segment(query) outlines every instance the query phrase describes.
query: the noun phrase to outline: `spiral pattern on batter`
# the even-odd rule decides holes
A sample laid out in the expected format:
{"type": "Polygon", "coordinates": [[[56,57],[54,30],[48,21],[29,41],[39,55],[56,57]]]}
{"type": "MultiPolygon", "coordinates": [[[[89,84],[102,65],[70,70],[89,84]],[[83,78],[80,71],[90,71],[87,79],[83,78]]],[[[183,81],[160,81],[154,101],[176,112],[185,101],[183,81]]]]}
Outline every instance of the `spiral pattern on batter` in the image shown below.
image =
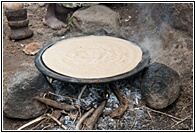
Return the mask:
{"type": "Polygon", "coordinates": [[[91,79],[92,78],[103,78],[110,77],[125,73],[131,70],[136,67],[142,58],[142,52],[140,48],[129,41],[122,39],[113,37],[105,36],[83,36],[81,37],[76,37],[60,41],[50,47],[43,53],[42,58],[45,65],[52,70],[63,75],[72,77],[77,78],[91,79]]]}

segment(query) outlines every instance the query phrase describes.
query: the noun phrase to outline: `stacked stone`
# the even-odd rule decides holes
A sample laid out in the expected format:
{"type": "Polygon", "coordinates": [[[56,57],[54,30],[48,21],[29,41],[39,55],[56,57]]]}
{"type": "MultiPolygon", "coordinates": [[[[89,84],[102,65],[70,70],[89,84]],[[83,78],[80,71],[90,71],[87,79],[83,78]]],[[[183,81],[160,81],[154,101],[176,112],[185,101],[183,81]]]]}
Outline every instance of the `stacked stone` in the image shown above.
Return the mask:
{"type": "Polygon", "coordinates": [[[13,40],[15,40],[24,39],[32,36],[33,35],[33,31],[29,29],[28,25],[29,23],[29,19],[27,17],[27,9],[21,7],[23,6],[16,3],[15,4],[17,5],[8,5],[4,6],[5,12],[5,14],[7,18],[9,27],[11,28],[11,32],[9,34],[9,38],[13,40]]]}

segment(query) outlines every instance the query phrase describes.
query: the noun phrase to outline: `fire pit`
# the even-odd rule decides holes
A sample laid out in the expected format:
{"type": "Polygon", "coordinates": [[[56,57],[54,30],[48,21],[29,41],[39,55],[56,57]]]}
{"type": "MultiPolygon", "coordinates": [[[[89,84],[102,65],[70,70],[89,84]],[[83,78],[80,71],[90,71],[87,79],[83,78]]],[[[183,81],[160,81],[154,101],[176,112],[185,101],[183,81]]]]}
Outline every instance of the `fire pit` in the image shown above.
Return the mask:
{"type": "Polygon", "coordinates": [[[128,40],[109,36],[87,35],[89,36],[79,36],[70,38],[62,39],[58,41],[50,43],[41,49],[37,54],[35,61],[36,66],[45,76],[65,82],[81,84],[87,84],[108,83],[127,78],[137,73],[143,69],[148,65],[150,58],[149,52],[143,47],[132,42],[128,40]]]}
{"type": "MultiPolygon", "coordinates": [[[[123,83],[113,82],[119,80],[123,80],[130,77],[139,72],[148,65],[150,58],[148,50],[128,40],[110,36],[86,35],[88,36],[80,36],[64,39],[48,44],[39,51],[36,57],[35,62],[36,67],[47,77],[54,79],[51,84],[54,89],[55,93],[51,92],[47,92],[42,96],[36,96],[35,99],[51,107],[51,110],[47,110],[47,113],[37,119],[39,121],[46,118],[49,119],[53,119],[59,126],[65,130],[91,130],[95,128],[100,129],[115,129],[117,125],[115,123],[117,122],[112,118],[122,118],[125,113],[125,117],[131,114],[127,114],[126,110],[130,108],[129,103],[133,104],[132,107],[134,107],[134,101],[126,99],[125,95],[130,97],[132,99],[136,99],[135,102],[137,105],[140,97],[135,89],[131,91],[126,88],[127,81],[123,83]],[[119,86],[123,87],[123,89],[118,87],[119,86]]],[[[49,127],[44,124],[40,126],[41,129],[49,127]]],[[[18,129],[24,128],[27,124],[18,129]]],[[[35,127],[38,128],[39,124],[35,127]]]]}

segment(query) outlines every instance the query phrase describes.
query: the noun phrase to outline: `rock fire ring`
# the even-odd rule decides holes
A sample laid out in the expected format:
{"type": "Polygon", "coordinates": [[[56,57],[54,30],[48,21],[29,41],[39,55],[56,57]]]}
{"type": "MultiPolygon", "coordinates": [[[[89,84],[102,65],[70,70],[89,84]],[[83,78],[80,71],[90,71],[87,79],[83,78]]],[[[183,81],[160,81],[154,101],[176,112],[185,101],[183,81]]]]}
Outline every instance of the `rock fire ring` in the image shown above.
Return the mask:
{"type": "Polygon", "coordinates": [[[35,60],[35,64],[39,71],[45,75],[45,76],[65,82],[83,84],[88,84],[107,83],[112,82],[130,77],[135,74],[139,72],[143,69],[148,65],[150,59],[150,55],[148,50],[143,47],[136,44],[128,40],[110,36],[86,35],[88,36],[81,36],[62,39],[51,43],[43,47],[37,54],[35,60]]]}

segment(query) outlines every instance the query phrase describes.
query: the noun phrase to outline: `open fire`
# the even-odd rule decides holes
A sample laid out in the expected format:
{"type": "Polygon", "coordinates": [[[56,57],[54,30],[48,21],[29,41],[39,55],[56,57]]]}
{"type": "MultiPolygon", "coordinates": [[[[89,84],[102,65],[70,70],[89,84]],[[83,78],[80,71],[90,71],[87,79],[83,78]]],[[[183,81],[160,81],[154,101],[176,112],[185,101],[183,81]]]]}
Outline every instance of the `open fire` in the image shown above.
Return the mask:
{"type": "MultiPolygon", "coordinates": [[[[118,128],[127,129],[134,129],[134,128],[138,129],[144,126],[146,126],[139,122],[144,119],[148,121],[151,119],[144,109],[140,107],[141,103],[141,94],[139,90],[131,86],[129,82],[125,80],[123,81],[115,82],[114,85],[119,93],[126,99],[130,101],[127,108],[123,114],[120,118],[116,118],[111,116],[112,112],[120,107],[120,103],[118,99],[111,89],[109,89],[108,84],[100,85],[83,85],[85,86],[77,85],[70,85],[72,84],[67,85],[64,83],[57,80],[54,80],[52,84],[56,93],[49,92],[46,97],[55,101],[61,104],[68,104],[73,106],[78,107],[77,105],[80,105],[80,110],[72,110],[68,111],[60,110],[51,106],[50,106],[46,113],[46,114],[50,114],[58,120],[60,124],[56,124],[54,121],[48,120],[46,117],[41,123],[36,121],[36,123],[32,129],[39,130],[47,130],[45,129],[52,130],[73,130],[77,129],[78,124],[85,113],[89,112],[93,108],[95,109],[99,107],[103,100],[108,100],[104,107],[97,119],[99,120],[93,125],[93,129],[98,130],[114,130],[118,128]],[[60,112],[60,115],[57,113],[54,112],[60,112]],[[131,105],[130,102],[134,102],[131,105]]],[[[86,119],[91,117],[93,114],[86,118],[86,119]]]]}

